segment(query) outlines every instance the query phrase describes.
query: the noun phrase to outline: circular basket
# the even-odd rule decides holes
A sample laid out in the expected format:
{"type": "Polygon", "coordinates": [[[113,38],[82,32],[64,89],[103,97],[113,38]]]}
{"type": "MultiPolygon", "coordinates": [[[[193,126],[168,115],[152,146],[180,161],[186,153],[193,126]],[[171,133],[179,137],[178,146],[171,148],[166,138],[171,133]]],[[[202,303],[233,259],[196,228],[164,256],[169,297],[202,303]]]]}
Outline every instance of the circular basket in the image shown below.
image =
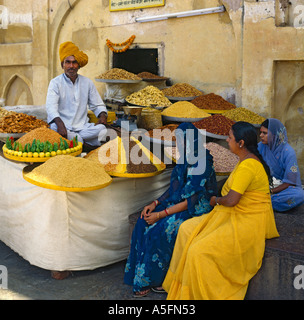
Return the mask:
{"type": "Polygon", "coordinates": [[[108,182],[101,185],[97,185],[89,187],[79,188],[81,187],[64,187],[51,184],[42,183],[33,179],[31,179],[28,175],[36,166],[37,168],[37,164],[31,164],[33,165],[29,165],[24,168],[23,169],[23,178],[28,182],[32,184],[43,188],[60,191],[75,192],[83,192],[97,190],[106,187],[112,183],[112,179],[108,182]]]}
{"type": "MultiPolygon", "coordinates": [[[[2,149],[3,149],[3,155],[8,159],[20,162],[28,162],[32,163],[37,162],[41,163],[46,161],[51,158],[52,158],[52,156],[46,157],[27,157],[11,155],[6,152],[5,153],[6,145],[7,144],[5,144],[2,149]]],[[[67,153],[66,155],[74,156],[78,156],[82,151],[82,144],[83,143],[79,142],[78,143],[81,147],[80,149],[76,151],[71,153],[67,153]]]]}

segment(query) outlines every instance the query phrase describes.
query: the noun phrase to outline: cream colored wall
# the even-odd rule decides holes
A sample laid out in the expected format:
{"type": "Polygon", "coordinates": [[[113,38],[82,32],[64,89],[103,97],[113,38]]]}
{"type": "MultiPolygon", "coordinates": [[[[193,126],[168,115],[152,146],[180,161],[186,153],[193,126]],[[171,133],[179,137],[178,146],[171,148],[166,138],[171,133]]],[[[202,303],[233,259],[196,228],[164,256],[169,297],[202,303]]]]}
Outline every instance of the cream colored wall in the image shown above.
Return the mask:
{"type": "MultiPolygon", "coordinates": [[[[89,64],[79,72],[93,79],[98,75],[111,67],[111,53],[105,44],[107,38],[114,42],[123,42],[133,34],[136,36],[135,45],[160,48],[161,56],[161,73],[171,78],[174,83],[187,82],[207,93],[214,92],[227,99],[235,102],[237,106],[244,106],[265,116],[277,117],[285,123],[291,133],[291,142],[296,149],[303,178],[304,176],[304,144],[298,137],[303,134],[301,108],[297,105],[301,102],[302,73],[303,69],[297,67],[297,62],[304,62],[304,28],[293,26],[294,15],[293,10],[300,0],[291,0],[290,4],[284,0],[266,0],[262,1],[250,0],[189,0],[185,1],[165,0],[165,7],[113,12],[109,12],[109,0],[2,0],[0,5],[7,7],[9,11],[9,23],[7,29],[0,29],[0,98],[7,98],[9,103],[44,105],[49,80],[62,72],[58,55],[59,44],[65,41],[74,41],[89,57],[89,64]],[[144,23],[136,23],[134,18],[139,17],[214,7],[224,4],[227,12],[214,14],[144,23]],[[281,5],[286,3],[287,7],[283,10],[281,5]],[[289,70],[295,70],[293,74],[289,75],[289,70]],[[279,90],[285,87],[289,90],[279,90]]],[[[102,96],[106,88],[104,84],[95,82],[102,96]]]]}

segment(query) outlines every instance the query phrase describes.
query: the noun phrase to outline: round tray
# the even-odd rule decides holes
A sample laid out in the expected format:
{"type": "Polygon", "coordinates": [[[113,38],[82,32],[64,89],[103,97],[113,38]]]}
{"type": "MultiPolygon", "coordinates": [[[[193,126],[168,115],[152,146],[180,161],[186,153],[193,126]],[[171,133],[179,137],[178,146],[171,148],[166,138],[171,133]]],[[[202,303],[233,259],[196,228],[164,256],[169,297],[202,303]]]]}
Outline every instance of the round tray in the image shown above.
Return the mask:
{"type": "Polygon", "coordinates": [[[155,176],[162,173],[166,168],[166,166],[163,162],[162,164],[158,164],[159,168],[160,167],[157,171],[149,173],[123,173],[113,172],[107,171],[107,173],[111,176],[119,177],[136,178],[142,178],[155,176]]]}
{"type": "Polygon", "coordinates": [[[206,117],[196,118],[184,118],[178,117],[166,116],[162,115],[163,119],[168,121],[179,122],[194,122],[199,121],[205,118],[206,117]]]}
{"type": "Polygon", "coordinates": [[[204,129],[198,129],[200,132],[202,134],[212,138],[225,140],[229,137],[224,135],[219,135],[208,132],[204,129]]]}
{"type": "Polygon", "coordinates": [[[129,103],[126,99],[125,102],[127,105],[134,106],[142,108],[153,108],[157,110],[162,110],[166,108],[168,107],[162,106],[155,106],[157,105],[150,106],[146,106],[138,105],[130,102],[129,103]]]}
{"type": "MultiPolygon", "coordinates": [[[[36,157],[21,157],[7,154],[7,153],[3,151],[3,155],[8,159],[20,162],[28,162],[32,163],[37,162],[44,162],[48,160],[53,157],[42,157],[44,158],[36,157]]],[[[81,148],[75,152],[67,154],[66,155],[74,156],[78,156],[82,151],[82,144],[81,142],[77,142],[81,145],[81,148]]],[[[3,148],[6,147],[6,145],[4,145],[3,148]]]]}
{"type": "Polygon", "coordinates": [[[120,79],[102,79],[96,78],[94,79],[98,82],[111,83],[123,83],[127,84],[138,83],[142,81],[143,80],[136,80],[120,79]]]}
{"type": "Polygon", "coordinates": [[[210,114],[221,114],[227,112],[225,111],[230,111],[228,110],[220,110],[206,109],[200,109],[210,114]]]}
{"type": "Polygon", "coordinates": [[[251,124],[256,128],[260,128],[261,126],[261,124],[251,124]]]}
{"type": "Polygon", "coordinates": [[[175,147],[176,145],[176,141],[172,141],[157,139],[149,136],[145,134],[143,136],[145,140],[153,143],[159,144],[170,147],[175,147]]]}
{"type": "Polygon", "coordinates": [[[18,139],[27,133],[0,133],[0,141],[6,142],[7,137],[10,137],[8,138],[13,137],[14,139],[18,139]]]}
{"type": "Polygon", "coordinates": [[[28,182],[34,185],[45,188],[59,191],[78,192],[83,192],[97,190],[106,187],[112,183],[112,179],[108,182],[101,185],[97,185],[89,187],[81,188],[77,187],[63,187],[55,185],[43,183],[39,182],[28,177],[28,174],[38,165],[36,164],[31,164],[33,165],[29,165],[24,168],[23,169],[23,178],[28,182]]]}
{"type": "Polygon", "coordinates": [[[193,100],[199,96],[185,97],[178,97],[166,96],[169,100],[176,101],[189,101],[193,100]]]}

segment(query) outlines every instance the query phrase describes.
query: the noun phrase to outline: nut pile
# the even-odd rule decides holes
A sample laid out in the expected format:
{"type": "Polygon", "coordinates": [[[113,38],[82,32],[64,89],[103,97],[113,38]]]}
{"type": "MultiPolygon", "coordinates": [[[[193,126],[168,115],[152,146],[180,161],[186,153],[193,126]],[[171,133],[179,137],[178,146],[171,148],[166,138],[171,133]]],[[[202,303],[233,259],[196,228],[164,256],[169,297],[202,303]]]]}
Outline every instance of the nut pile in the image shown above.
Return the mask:
{"type": "Polygon", "coordinates": [[[201,109],[218,110],[227,110],[234,109],[237,107],[236,106],[230,103],[220,96],[213,93],[203,95],[199,96],[191,101],[196,106],[201,109]]]}
{"type": "Polygon", "coordinates": [[[3,108],[0,108],[0,118],[2,118],[9,115],[15,114],[17,113],[13,111],[9,111],[3,108]]]}
{"type": "Polygon", "coordinates": [[[186,101],[180,101],[175,103],[174,103],[169,107],[162,111],[162,115],[165,116],[175,117],[182,118],[204,118],[212,116],[203,110],[198,108],[190,102],[186,101]]]}
{"type": "Polygon", "coordinates": [[[127,96],[125,100],[130,103],[142,106],[148,107],[152,106],[167,107],[171,105],[172,104],[169,100],[169,99],[165,97],[161,90],[160,90],[154,86],[151,85],[144,88],[127,96]]]}
{"type": "Polygon", "coordinates": [[[228,149],[216,143],[210,142],[206,144],[206,147],[210,152],[213,157],[215,171],[219,173],[228,173],[232,172],[232,171],[238,162],[239,161],[239,157],[233,153],[228,149]]]}
{"type": "Polygon", "coordinates": [[[113,68],[102,74],[97,77],[97,79],[101,79],[120,80],[141,80],[141,78],[135,74],[127,71],[123,69],[117,68],[113,68]]]}
{"type": "Polygon", "coordinates": [[[22,113],[17,113],[9,115],[8,115],[0,119],[0,132],[5,133],[21,133],[28,132],[34,129],[41,127],[48,127],[48,125],[45,121],[38,119],[34,116],[32,116],[22,113]]]}
{"type": "Polygon", "coordinates": [[[266,119],[258,114],[243,107],[239,107],[232,110],[230,110],[224,113],[223,115],[230,119],[234,121],[243,121],[248,122],[252,124],[260,124],[264,121],[266,120],[266,119]]]}
{"type": "Polygon", "coordinates": [[[194,87],[189,84],[185,83],[178,83],[168,88],[162,89],[162,92],[166,95],[164,96],[175,97],[194,97],[202,95],[203,93],[194,87]]]}
{"type": "Polygon", "coordinates": [[[218,114],[214,115],[211,116],[211,117],[203,119],[193,123],[194,126],[199,129],[205,129],[207,132],[219,135],[223,135],[225,136],[229,135],[229,131],[234,123],[234,121],[222,115],[218,114]]]}
{"type": "Polygon", "coordinates": [[[159,76],[149,72],[145,71],[143,72],[137,74],[137,75],[144,80],[145,79],[155,79],[164,80],[168,78],[160,76],[159,76]]]}

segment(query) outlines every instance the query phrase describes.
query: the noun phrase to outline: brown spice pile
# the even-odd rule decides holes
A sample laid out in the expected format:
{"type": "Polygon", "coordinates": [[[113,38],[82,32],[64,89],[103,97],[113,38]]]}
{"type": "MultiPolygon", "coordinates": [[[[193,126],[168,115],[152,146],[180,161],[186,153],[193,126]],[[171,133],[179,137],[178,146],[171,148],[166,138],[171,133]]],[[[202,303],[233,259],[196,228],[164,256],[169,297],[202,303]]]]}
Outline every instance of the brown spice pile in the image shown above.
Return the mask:
{"type": "Polygon", "coordinates": [[[234,123],[234,121],[222,115],[218,114],[216,114],[193,123],[194,126],[199,129],[205,129],[207,132],[219,135],[223,135],[225,136],[229,135],[229,131],[234,123]]]}
{"type": "Polygon", "coordinates": [[[197,107],[201,109],[218,110],[229,110],[234,109],[237,107],[224,99],[220,96],[213,93],[208,93],[210,94],[201,95],[190,102],[197,106],[197,107]]]}
{"type": "Polygon", "coordinates": [[[48,128],[42,127],[30,131],[30,132],[18,139],[18,141],[23,147],[28,143],[32,143],[34,139],[41,141],[39,142],[44,142],[48,141],[52,144],[56,143],[55,142],[59,144],[60,142],[60,138],[61,138],[69,143],[69,140],[68,140],[64,138],[58,133],[53,130],[52,130],[48,128]]]}
{"type": "Polygon", "coordinates": [[[28,132],[34,129],[41,127],[48,127],[48,125],[45,121],[38,119],[34,116],[32,116],[22,113],[14,113],[16,114],[11,114],[0,119],[0,132],[5,133],[21,133],[28,132]]]}
{"type": "Polygon", "coordinates": [[[31,179],[41,183],[55,185],[55,186],[73,188],[88,188],[103,185],[111,182],[112,178],[107,174],[102,166],[93,162],[80,157],[76,157],[64,155],[60,155],[52,158],[34,169],[27,176],[31,179]]]}
{"type": "Polygon", "coordinates": [[[178,83],[168,88],[163,89],[162,92],[166,95],[164,96],[175,97],[194,97],[202,95],[203,93],[194,87],[189,84],[185,83],[178,83]]]}
{"type": "Polygon", "coordinates": [[[137,74],[140,78],[145,79],[160,79],[158,80],[168,79],[165,77],[159,76],[149,72],[145,71],[137,74]]]}
{"type": "Polygon", "coordinates": [[[153,129],[145,133],[146,135],[151,137],[151,138],[163,140],[168,141],[176,141],[175,133],[174,133],[176,128],[178,127],[178,124],[167,124],[169,125],[165,125],[159,128],[153,129]]]}
{"type": "Polygon", "coordinates": [[[141,148],[135,141],[128,139],[128,140],[117,137],[98,148],[92,151],[84,157],[88,160],[96,162],[103,165],[106,171],[112,173],[122,173],[120,174],[130,173],[134,174],[151,173],[158,171],[157,167],[148,159],[146,155],[141,148]],[[129,159],[129,164],[124,165],[122,158],[121,152],[126,152],[127,148],[129,152],[129,157],[125,157],[129,159]],[[140,163],[134,163],[132,160],[132,155],[135,155],[142,160],[140,163]],[[124,145],[121,151],[121,142],[124,145]],[[129,145],[125,144],[129,143],[129,145]]]}

